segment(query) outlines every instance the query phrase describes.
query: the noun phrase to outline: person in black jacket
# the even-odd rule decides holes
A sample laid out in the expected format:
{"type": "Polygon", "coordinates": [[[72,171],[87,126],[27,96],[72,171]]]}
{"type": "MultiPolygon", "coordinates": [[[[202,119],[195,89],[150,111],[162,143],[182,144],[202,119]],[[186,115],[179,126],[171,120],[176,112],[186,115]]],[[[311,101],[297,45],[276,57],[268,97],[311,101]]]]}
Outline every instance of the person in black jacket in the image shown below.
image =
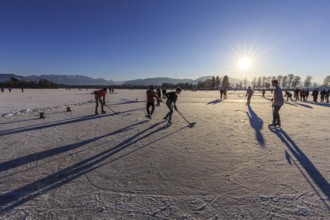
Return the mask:
{"type": "Polygon", "coordinates": [[[326,90],[324,88],[322,91],[321,89],[320,96],[321,102],[324,102],[326,94],[326,90]]]}
{"type": "Polygon", "coordinates": [[[156,91],[157,98],[157,102],[156,106],[160,106],[161,95],[161,91],[159,87],[158,87],[156,91]]]}
{"type": "Polygon", "coordinates": [[[312,93],[314,103],[315,102],[317,102],[319,92],[317,88],[315,88],[312,93]]]}
{"type": "Polygon", "coordinates": [[[167,122],[172,125],[171,118],[172,120],[173,108],[176,110],[177,110],[176,102],[179,94],[181,93],[182,89],[178,87],[175,92],[171,92],[167,93],[166,94],[167,99],[166,104],[169,109],[169,111],[165,117],[164,118],[164,119],[169,121],[167,122]]]}
{"type": "Polygon", "coordinates": [[[325,97],[326,101],[326,103],[329,103],[329,101],[330,89],[327,89],[325,97]]]}
{"type": "Polygon", "coordinates": [[[285,95],[287,98],[286,102],[287,101],[290,99],[292,100],[290,101],[293,101],[292,96],[292,95],[289,91],[285,91],[285,95]]]}

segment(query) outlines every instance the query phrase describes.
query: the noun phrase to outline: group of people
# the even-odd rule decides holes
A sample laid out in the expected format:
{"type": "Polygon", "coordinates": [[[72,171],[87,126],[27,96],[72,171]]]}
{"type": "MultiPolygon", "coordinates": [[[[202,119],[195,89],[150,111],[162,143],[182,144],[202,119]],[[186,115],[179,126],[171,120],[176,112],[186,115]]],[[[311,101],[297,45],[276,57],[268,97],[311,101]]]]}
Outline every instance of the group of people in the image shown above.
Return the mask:
{"type": "MultiPolygon", "coordinates": [[[[170,92],[166,92],[164,88],[161,92],[160,88],[155,89],[152,85],[146,92],[147,99],[146,104],[147,118],[151,119],[155,109],[155,99],[157,102],[156,106],[160,106],[161,98],[166,99],[166,106],[168,107],[169,111],[164,118],[164,120],[167,120],[169,124],[172,124],[171,120],[172,120],[173,109],[177,110],[176,102],[179,94],[181,93],[182,89],[178,87],[175,91],[170,92]]],[[[281,126],[280,116],[279,112],[281,108],[284,103],[283,92],[279,85],[278,80],[273,80],[271,83],[274,88],[273,93],[272,103],[273,111],[273,122],[268,126],[281,126]]],[[[104,111],[105,101],[105,96],[107,91],[106,87],[101,90],[94,91],[96,101],[95,114],[98,114],[98,110],[99,102],[101,105],[101,113],[107,113],[104,111]]],[[[294,92],[294,96],[295,100],[299,100],[299,96],[301,101],[306,101],[309,94],[309,90],[300,90],[297,88],[294,92]]],[[[320,92],[321,98],[321,102],[325,101],[329,104],[329,88],[327,91],[324,89],[320,92]]],[[[254,92],[249,86],[246,92],[247,100],[246,105],[250,105],[250,102],[254,92]]],[[[317,102],[317,97],[319,92],[318,89],[314,89],[312,93],[315,102],[317,102]]],[[[292,97],[292,93],[286,90],[284,96],[293,101],[292,97]]],[[[221,97],[227,98],[226,90],[222,89],[221,88],[220,93],[221,97]]],[[[264,89],[261,96],[265,97],[265,91],[264,89]]]]}
{"type": "MultiPolygon", "coordinates": [[[[273,119],[271,124],[269,124],[269,127],[281,126],[281,123],[280,116],[279,112],[281,108],[284,103],[283,93],[281,88],[279,86],[278,80],[273,80],[271,81],[273,88],[274,86],[273,94],[273,98],[271,99],[272,103],[273,113],[273,119]]],[[[254,92],[251,88],[252,87],[248,87],[246,94],[247,98],[247,102],[246,105],[250,105],[250,101],[254,92]]],[[[262,90],[262,97],[265,97],[265,90],[262,90]]]]}
{"type": "MultiPolygon", "coordinates": [[[[172,120],[173,109],[178,110],[176,104],[177,99],[179,94],[181,93],[182,89],[178,87],[175,91],[169,92],[167,93],[163,88],[163,99],[167,99],[166,104],[167,108],[168,106],[169,111],[164,118],[164,120],[168,121],[168,124],[172,124],[171,120],[172,120]]],[[[157,104],[159,107],[161,99],[160,90],[158,87],[157,91],[157,93],[152,85],[149,90],[147,90],[146,94],[147,98],[146,107],[147,114],[146,117],[150,119],[152,118],[152,115],[154,111],[155,107],[154,101],[157,100],[157,104]]]]}
{"type": "MultiPolygon", "coordinates": [[[[1,87],[1,92],[3,93],[5,89],[3,88],[5,87],[1,87]]],[[[12,90],[12,88],[9,87],[8,90],[10,93],[12,90]]],[[[22,87],[22,93],[24,89],[22,87]]]]}
{"type": "MultiPolygon", "coordinates": [[[[178,87],[175,91],[170,92],[162,91],[163,93],[163,99],[166,99],[166,106],[168,107],[169,111],[164,118],[164,120],[168,121],[168,124],[172,124],[171,120],[172,120],[173,109],[178,110],[176,104],[177,99],[179,94],[181,93],[182,89],[178,87]]],[[[155,109],[155,99],[157,102],[157,106],[160,106],[161,98],[161,92],[159,88],[155,92],[155,88],[152,86],[147,90],[146,94],[147,98],[146,107],[147,114],[146,117],[150,119],[152,118],[152,115],[155,109]]],[[[96,105],[95,108],[95,114],[98,115],[99,103],[100,105],[102,114],[105,114],[104,106],[107,106],[105,101],[105,97],[107,93],[107,88],[103,88],[103,89],[92,92],[95,96],[96,105]]]]}
{"type": "Polygon", "coordinates": [[[316,102],[317,102],[318,98],[319,93],[320,95],[320,102],[324,102],[329,103],[330,89],[322,89],[320,92],[317,88],[312,91],[313,101],[316,102]]]}
{"type": "MultiPolygon", "coordinates": [[[[279,111],[281,107],[284,103],[283,92],[281,88],[279,87],[278,82],[279,81],[273,79],[272,84],[275,88],[273,92],[274,92],[274,97],[271,99],[273,108],[273,122],[268,126],[280,126],[281,124],[280,118],[279,111]]],[[[329,97],[330,89],[323,89],[319,92],[319,90],[320,89],[316,88],[312,91],[313,102],[317,102],[319,93],[321,94],[320,95],[320,102],[330,103],[329,102],[329,97]]],[[[307,99],[309,95],[309,90],[307,89],[303,89],[301,90],[298,88],[294,90],[294,95],[295,101],[307,101],[307,99]]],[[[251,98],[254,92],[249,86],[246,93],[247,99],[247,103],[245,104],[249,105],[250,103],[251,98]]],[[[293,101],[292,97],[292,93],[285,89],[285,93],[284,97],[287,97],[286,101],[290,100],[293,101]]],[[[263,90],[262,93],[262,97],[265,97],[265,90],[263,90]]]]}
{"type": "MultiPolygon", "coordinates": [[[[287,96],[287,101],[290,99],[292,101],[307,101],[309,94],[310,93],[308,89],[303,89],[301,90],[298,88],[294,90],[294,100],[292,98],[292,93],[286,90],[285,93],[286,98],[287,96]]],[[[320,92],[318,88],[314,88],[312,92],[313,102],[318,102],[318,97],[320,94],[320,102],[322,102],[329,103],[329,99],[330,89],[326,90],[327,89],[321,89],[320,92]]]]}

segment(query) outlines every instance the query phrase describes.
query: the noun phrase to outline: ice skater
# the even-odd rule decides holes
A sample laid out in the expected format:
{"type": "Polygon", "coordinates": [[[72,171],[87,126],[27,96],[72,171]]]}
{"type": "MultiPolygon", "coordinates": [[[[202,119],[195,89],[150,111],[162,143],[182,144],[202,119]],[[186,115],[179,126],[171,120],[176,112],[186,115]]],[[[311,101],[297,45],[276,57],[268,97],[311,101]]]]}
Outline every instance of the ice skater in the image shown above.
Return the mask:
{"type": "Polygon", "coordinates": [[[156,106],[160,106],[161,96],[161,91],[159,87],[156,89],[157,101],[157,102],[156,106]]]}
{"type": "Polygon", "coordinates": [[[104,110],[104,105],[106,104],[105,101],[105,97],[107,93],[107,88],[103,88],[102,90],[98,90],[94,92],[95,96],[96,105],[95,108],[95,114],[98,115],[98,108],[100,102],[101,105],[101,113],[103,114],[107,113],[104,110]]]}
{"type": "Polygon", "coordinates": [[[250,105],[250,101],[252,96],[254,92],[251,88],[250,86],[249,86],[246,93],[247,98],[247,102],[246,105],[250,105]]]}
{"type": "Polygon", "coordinates": [[[176,102],[179,94],[181,93],[182,89],[178,87],[175,92],[171,92],[167,93],[166,94],[167,99],[166,104],[169,109],[169,111],[165,117],[163,118],[166,120],[168,120],[168,124],[172,124],[171,119],[172,119],[173,109],[177,110],[176,102]]]}
{"type": "Polygon", "coordinates": [[[316,102],[317,102],[318,97],[319,93],[318,89],[316,88],[314,88],[313,92],[312,90],[313,101],[316,102]]]}
{"type": "Polygon", "coordinates": [[[166,93],[167,93],[165,88],[163,88],[162,91],[163,99],[166,99],[166,93]]]}
{"type": "Polygon", "coordinates": [[[278,82],[277,80],[273,80],[271,85],[275,87],[274,92],[274,97],[270,100],[272,100],[273,114],[273,120],[272,124],[269,124],[269,126],[281,126],[281,124],[279,112],[280,109],[284,103],[284,97],[283,99],[282,89],[279,87],[278,82]]]}
{"type": "Polygon", "coordinates": [[[147,113],[146,117],[150,119],[152,118],[152,114],[153,114],[155,107],[154,100],[157,99],[157,96],[154,90],[154,88],[152,85],[148,91],[147,89],[146,96],[147,94],[147,98],[146,109],[147,113]],[[151,106],[151,110],[150,112],[150,108],[151,106]]]}
{"type": "Polygon", "coordinates": [[[293,101],[292,97],[292,93],[288,92],[290,91],[285,91],[285,95],[287,98],[286,102],[287,101],[288,101],[290,98],[292,102],[293,101]]]}
{"type": "Polygon", "coordinates": [[[224,92],[223,88],[220,88],[220,99],[224,98],[223,97],[224,92]]]}

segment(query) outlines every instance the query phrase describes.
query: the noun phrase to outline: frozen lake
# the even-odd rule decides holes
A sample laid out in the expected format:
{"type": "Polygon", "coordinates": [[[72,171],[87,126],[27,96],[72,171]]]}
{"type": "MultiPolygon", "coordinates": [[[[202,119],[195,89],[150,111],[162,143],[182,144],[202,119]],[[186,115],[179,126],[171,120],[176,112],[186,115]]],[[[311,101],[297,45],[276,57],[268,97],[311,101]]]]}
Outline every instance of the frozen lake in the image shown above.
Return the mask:
{"type": "Polygon", "coordinates": [[[175,111],[173,116],[172,125],[168,126],[163,119],[169,109],[163,104],[156,108],[152,120],[145,119],[145,90],[115,90],[115,94],[109,94],[106,99],[111,108],[119,114],[94,115],[93,90],[27,90],[23,93],[19,90],[0,94],[1,109],[0,126],[0,151],[0,218],[7,219],[330,219],[330,146],[329,127],[330,105],[307,102],[288,102],[281,108],[282,128],[269,129],[267,125],[272,122],[271,94],[267,93],[264,99],[257,92],[252,98],[250,107],[245,105],[246,99],[244,92],[229,92],[228,99],[220,100],[218,91],[181,92],[177,104],[179,110],[187,120],[197,124],[192,127],[175,111]],[[37,113],[41,110],[45,111],[46,118],[40,120],[37,113]],[[72,112],[65,112],[66,105],[71,105],[72,112]]]}

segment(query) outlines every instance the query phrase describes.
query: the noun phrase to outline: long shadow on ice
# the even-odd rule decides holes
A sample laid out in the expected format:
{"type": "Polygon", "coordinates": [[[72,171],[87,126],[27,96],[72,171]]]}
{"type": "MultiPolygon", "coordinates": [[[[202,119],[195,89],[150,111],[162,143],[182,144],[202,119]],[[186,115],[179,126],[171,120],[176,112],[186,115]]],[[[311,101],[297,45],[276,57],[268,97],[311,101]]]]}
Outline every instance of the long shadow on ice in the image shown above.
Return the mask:
{"type": "Polygon", "coordinates": [[[303,107],[312,109],[313,107],[308,105],[297,102],[296,103],[296,104],[303,107]]]}
{"type": "MultiPolygon", "coordinates": [[[[92,115],[78,116],[80,117],[66,119],[54,121],[47,122],[36,125],[31,125],[23,127],[16,128],[0,131],[0,136],[3,136],[18,133],[30,131],[47,128],[67,124],[76,123],[84,121],[92,120],[94,119],[107,117],[115,115],[115,114],[100,115],[90,114],[92,115]]],[[[136,108],[138,109],[134,109],[118,112],[116,113],[120,114],[127,113],[140,110],[142,110],[145,108],[136,108]]]]}
{"type": "Polygon", "coordinates": [[[67,119],[55,121],[48,122],[36,125],[32,125],[23,127],[16,128],[0,131],[0,136],[4,136],[7,135],[20,133],[24,132],[31,131],[48,128],[51,127],[59,126],[67,124],[83,122],[84,121],[94,120],[94,119],[106,117],[113,116],[113,114],[108,114],[110,115],[91,115],[79,117],[72,119],[67,119]]]}
{"type": "Polygon", "coordinates": [[[212,105],[217,104],[223,101],[222,99],[218,99],[211,101],[207,103],[207,105],[214,104],[212,105]]]}
{"type": "MultiPolygon", "coordinates": [[[[284,130],[280,128],[269,128],[271,132],[272,132],[278,136],[281,140],[284,143],[295,158],[292,158],[292,162],[296,164],[297,167],[302,174],[305,178],[306,180],[319,196],[326,207],[330,210],[330,207],[327,202],[325,202],[322,198],[322,197],[315,188],[315,185],[322,191],[327,198],[328,201],[330,201],[330,184],[321,174],[313,163],[296,144],[284,130]],[[305,171],[304,173],[298,165],[297,165],[294,159],[296,159],[304,169],[305,171]],[[308,176],[305,174],[307,172],[308,176]],[[314,183],[313,185],[312,182],[314,183]]],[[[291,157],[286,152],[286,158],[291,165],[291,157]]]]}
{"type": "Polygon", "coordinates": [[[11,124],[13,124],[23,122],[30,121],[41,120],[38,118],[31,118],[33,119],[28,119],[20,120],[12,121],[8,122],[0,123],[0,125],[11,124]]]}
{"type": "Polygon", "coordinates": [[[319,106],[326,107],[330,107],[330,104],[329,103],[315,102],[308,101],[307,103],[306,101],[306,103],[319,106]]]}
{"type": "Polygon", "coordinates": [[[120,99],[120,102],[118,103],[112,104],[115,105],[121,105],[128,104],[132,104],[140,102],[145,102],[145,100],[139,100],[141,101],[136,100],[124,99],[120,99]]]}
{"type": "Polygon", "coordinates": [[[246,112],[247,115],[249,119],[251,127],[255,129],[256,138],[259,144],[264,147],[265,145],[264,137],[263,136],[261,132],[261,131],[263,127],[263,120],[259,117],[258,116],[252,109],[250,105],[248,105],[248,112],[246,112]]]}
{"type": "Polygon", "coordinates": [[[285,101],[285,104],[291,105],[297,107],[297,105],[289,102],[287,101],[285,101]]]}
{"type": "Polygon", "coordinates": [[[0,212],[4,213],[29,201],[40,195],[44,194],[48,192],[72,181],[90,172],[140,149],[167,137],[188,127],[180,128],[157,139],[136,148],[131,149],[131,151],[126,153],[125,152],[117,157],[112,158],[112,160],[104,161],[119,153],[123,150],[144,139],[162,130],[166,129],[166,126],[162,126],[154,130],[152,130],[164,122],[160,122],[155,124],[120,143],[114,147],[110,149],[104,151],[96,155],[81,161],[75,164],[38,180],[24,186],[5,193],[0,196],[0,212]],[[151,130],[153,131],[146,133],[151,130]]]}
{"type": "Polygon", "coordinates": [[[29,163],[47,158],[53,156],[78,148],[93,142],[103,138],[106,137],[130,130],[132,127],[148,122],[146,121],[142,121],[137,123],[136,123],[107,134],[89,139],[78,143],[62,146],[57,148],[51,149],[36,153],[21,157],[8,161],[0,163],[0,172],[18,167],[29,163]]]}

